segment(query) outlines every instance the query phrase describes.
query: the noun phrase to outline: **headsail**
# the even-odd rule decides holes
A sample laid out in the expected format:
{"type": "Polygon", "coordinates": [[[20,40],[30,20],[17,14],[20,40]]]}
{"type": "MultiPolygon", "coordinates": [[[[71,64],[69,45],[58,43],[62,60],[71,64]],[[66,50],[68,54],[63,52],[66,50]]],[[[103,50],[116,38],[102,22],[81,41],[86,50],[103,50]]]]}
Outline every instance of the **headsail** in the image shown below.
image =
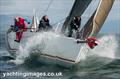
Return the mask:
{"type": "Polygon", "coordinates": [[[101,0],[101,1],[97,9],[95,16],[93,20],[93,29],[91,35],[91,36],[95,36],[100,30],[102,26],[105,21],[105,20],[107,17],[111,9],[114,2],[114,0],[101,0]]]}
{"type": "Polygon", "coordinates": [[[75,0],[74,4],[69,15],[66,19],[61,30],[63,33],[64,33],[67,26],[69,26],[70,20],[71,22],[72,17],[77,16],[81,16],[85,10],[91,2],[93,0],[75,0]]]}
{"type": "Polygon", "coordinates": [[[100,30],[102,26],[105,21],[105,20],[109,13],[110,9],[111,9],[114,2],[114,0],[101,0],[96,11],[95,10],[95,14],[94,12],[93,14],[86,24],[82,29],[80,32],[81,34],[82,32],[82,36],[84,40],[86,37],[92,36],[96,36],[97,34],[100,30]]]}

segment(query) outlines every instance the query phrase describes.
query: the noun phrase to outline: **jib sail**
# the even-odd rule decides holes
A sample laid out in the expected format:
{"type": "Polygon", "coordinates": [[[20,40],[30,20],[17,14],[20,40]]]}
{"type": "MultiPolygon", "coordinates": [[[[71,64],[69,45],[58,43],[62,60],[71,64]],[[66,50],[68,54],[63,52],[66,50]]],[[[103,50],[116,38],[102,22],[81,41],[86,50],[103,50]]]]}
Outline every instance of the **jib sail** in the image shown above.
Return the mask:
{"type": "Polygon", "coordinates": [[[99,4],[96,10],[88,21],[85,25],[80,32],[82,34],[82,38],[84,39],[91,36],[96,36],[100,30],[102,26],[105,21],[105,20],[109,13],[111,9],[114,2],[114,0],[101,0],[99,3],[99,4]]]}

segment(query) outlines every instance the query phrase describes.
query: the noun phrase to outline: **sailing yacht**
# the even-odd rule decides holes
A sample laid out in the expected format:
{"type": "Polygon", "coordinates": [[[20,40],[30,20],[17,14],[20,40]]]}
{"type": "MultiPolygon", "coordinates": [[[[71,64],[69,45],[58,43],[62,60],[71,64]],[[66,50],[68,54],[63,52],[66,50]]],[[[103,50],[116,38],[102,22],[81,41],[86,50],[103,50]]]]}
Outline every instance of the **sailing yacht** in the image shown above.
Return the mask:
{"type": "MultiPolygon", "coordinates": [[[[54,41],[56,40],[54,40],[49,41],[51,42],[49,46],[48,44],[44,49],[44,51],[40,53],[40,58],[39,56],[40,61],[48,63],[49,62],[50,62],[63,66],[67,67],[71,67],[76,65],[80,62],[81,58],[84,54],[85,52],[89,52],[90,49],[84,44],[77,44],[75,43],[76,39],[75,38],[71,38],[64,36],[60,36],[56,38],[58,42],[55,42],[54,41]],[[57,52],[50,49],[53,49],[53,47],[58,47],[55,49],[61,50],[57,52]],[[52,42],[54,42],[54,43],[55,44],[53,46],[52,42]]],[[[94,11],[92,15],[84,26],[80,31],[80,34],[83,35],[79,38],[85,39],[89,37],[96,36],[102,27],[113,5],[114,1],[115,0],[100,0],[99,4],[95,11],[94,11]]],[[[61,29],[61,33],[64,34],[65,34],[70,25],[70,23],[73,17],[76,16],[82,16],[84,13],[86,9],[90,4],[93,1],[91,0],[75,0],[75,1],[72,8],[61,29]]],[[[10,52],[14,52],[18,50],[19,46],[18,44],[13,41],[14,39],[15,33],[13,32],[7,32],[6,37],[6,43],[7,47],[10,52]]],[[[30,30],[34,32],[32,32],[25,32],[25,36],[26,38],[21,41],[21,43],[25,42],[28,37],[32,36],[38,32],[35,32],[37,29],[37,21],[34,15],[32,22],[32,28],[34,28],[30,30]]]]}

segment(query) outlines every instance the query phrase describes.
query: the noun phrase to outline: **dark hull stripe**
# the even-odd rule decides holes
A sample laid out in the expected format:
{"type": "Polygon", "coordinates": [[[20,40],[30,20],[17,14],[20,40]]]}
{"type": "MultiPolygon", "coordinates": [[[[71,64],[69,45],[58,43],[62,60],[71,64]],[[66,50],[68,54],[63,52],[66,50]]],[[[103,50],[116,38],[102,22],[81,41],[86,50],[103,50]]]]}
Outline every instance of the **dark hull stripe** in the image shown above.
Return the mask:
{"type": "Polygon", "coordinates": [[[58,56],[54,56],[46,54],[41,54],[41,55],[50,57],[55,58],[66,61],[73,62],[74,64],[75,61],[68,59],[63,58],[58,56]]]}

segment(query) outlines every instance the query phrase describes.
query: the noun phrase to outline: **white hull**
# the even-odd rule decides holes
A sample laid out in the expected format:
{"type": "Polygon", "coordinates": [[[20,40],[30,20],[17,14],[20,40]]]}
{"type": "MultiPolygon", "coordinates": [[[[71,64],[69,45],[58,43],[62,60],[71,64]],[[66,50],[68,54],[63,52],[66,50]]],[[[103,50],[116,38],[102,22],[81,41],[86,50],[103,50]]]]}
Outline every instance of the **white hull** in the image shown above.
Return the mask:
{"type": "MultiPolygon", "coordinates": [[[[64,37],[57,37],[56,39],[52,39],[46,42],[49,44],[47,44],[42,52],[39,56],[40,56],[39,58],[41,62],[51,63],[60,65],[68,67],[72,66],[78,63],[79,63],[80,59],[80,50],[83,44],[78,44],[76,43],[76,39],[72,38],[64,37]],[[55,51],[58,50],[57,52],[55,51]]],[[[24,32],[24,35],[20,43],[18,43],[14,41],[15,37],[15,32],[12,32],[6,35],[6,44],[8,49],[13,56],[15,52],[18,51],[20,45],[24,45],[23,43],[27,42],[29,40],[28,38],[32,36],[34,36],[34,34],[38,33],[36,32],[37,33],[33,32],[24,32]]]]}

